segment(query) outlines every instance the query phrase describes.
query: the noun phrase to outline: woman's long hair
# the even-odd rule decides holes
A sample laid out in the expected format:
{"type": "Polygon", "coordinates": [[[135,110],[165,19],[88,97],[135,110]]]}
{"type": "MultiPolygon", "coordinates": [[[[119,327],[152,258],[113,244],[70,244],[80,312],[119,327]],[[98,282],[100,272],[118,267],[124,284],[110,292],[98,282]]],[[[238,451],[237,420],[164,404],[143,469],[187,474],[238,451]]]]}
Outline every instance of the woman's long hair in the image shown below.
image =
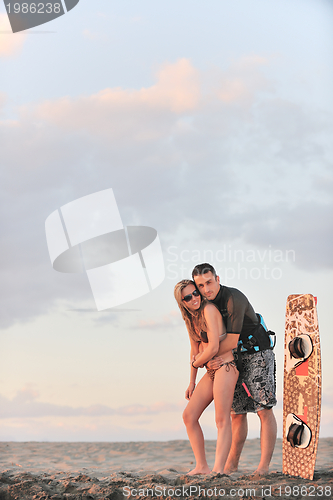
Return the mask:
{"type": "Polygon", "coordinates": [[[178,282],[175,286],[174,291],[174,295],[177,302],[183,318],[185,322],[188,329],[190,335],[193,340],[197,341],[201,340],[198,332],[197,331],[198,327],[201,330],[205,326],[205,322],[203,314],[203,310],[206,304],[207,304],[207,300],[201,296],[201,303],[199,309],[195,311],[190,311],[182,299],[182,292],[184,288],[191,284],[196,287],[195,282],[191,280],[185,279],[178,282]]]}

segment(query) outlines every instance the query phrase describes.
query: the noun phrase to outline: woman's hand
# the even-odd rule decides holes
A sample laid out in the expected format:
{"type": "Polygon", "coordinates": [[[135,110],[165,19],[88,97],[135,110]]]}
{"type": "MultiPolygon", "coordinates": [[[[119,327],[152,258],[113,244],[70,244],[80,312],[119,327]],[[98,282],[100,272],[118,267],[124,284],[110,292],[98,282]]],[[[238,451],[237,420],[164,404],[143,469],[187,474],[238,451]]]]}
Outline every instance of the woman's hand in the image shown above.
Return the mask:
{"type": "Polygon", "coordinates": [[[191,397],[195,388],[195,383],[190,383],[187,389],[186,388],[185,397],[187,400],[190,400],[191,397]]]}
{"type": "Polygon", "coordinates": [[[216,369],[220,368],[220,367],[223,363],[223,357],[221,356],[216,356],[206,363],[207,367],[210,369],[216,369]]]}
{"type": "MultiPolygon", "coordinates": [[[[196,361],[197,358],[199,358],[201,353],[199,353],[197,354],[192,356],[191,363],[191,364],[196,361]]],[[[203,365],[199,366],[195,368],[202,368],[205,366],[203,365]]]]}

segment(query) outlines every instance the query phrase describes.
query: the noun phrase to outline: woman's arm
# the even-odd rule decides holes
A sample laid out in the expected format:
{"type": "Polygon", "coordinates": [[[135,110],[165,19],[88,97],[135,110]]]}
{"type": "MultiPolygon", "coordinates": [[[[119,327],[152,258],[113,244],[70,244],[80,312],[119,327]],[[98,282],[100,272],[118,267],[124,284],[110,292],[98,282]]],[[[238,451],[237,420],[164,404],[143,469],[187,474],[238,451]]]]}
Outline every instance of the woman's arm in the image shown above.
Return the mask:
{"type": "MultiPolygon", "coordinates": [[[[190,382],[188,387],[185,392],[185,397],[188,401],[190,399],[194,391],[197,374],[197,369],[195,369],[191,364],[190,371],[190,382]]],[[[198,342],[196,342],[190,337],[191,350],[190,351],[190,360],[194,359],[195,357],[199,352],[199,347],[198,342]]]]}
{"type": "Polygon", "coordinates": [[[220,313],[217,309],[213,304],[208,304],[204,309],[203,314],[204,314],[207,326],[207,332],[208,344],[204,351],[198,356],[196,358],[194,362],[192,362],[192,366],[196,368],[201,366],[214,357],[217,353],[219,349],[219,336],[222,332],[222,317],[220,313]]]}
{"type": "Polygon", "coordinates": [[[191,347],[190,354],[190,360],[191,365],[190,376],[190,383],[194,383],[195,384],[197,373],[197,369],[193,367],[192,362],[192,361],[199,353],[199,344],[190,338],[191,347]]]}

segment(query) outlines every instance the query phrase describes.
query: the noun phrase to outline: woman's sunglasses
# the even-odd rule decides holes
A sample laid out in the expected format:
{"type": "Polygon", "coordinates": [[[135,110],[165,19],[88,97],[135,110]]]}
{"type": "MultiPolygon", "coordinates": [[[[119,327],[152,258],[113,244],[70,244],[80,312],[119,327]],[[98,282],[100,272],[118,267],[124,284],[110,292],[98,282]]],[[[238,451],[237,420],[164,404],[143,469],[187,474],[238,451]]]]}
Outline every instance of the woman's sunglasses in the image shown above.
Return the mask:
{"type": "Polygon", "coordinates": [[[192,293],[185,296],[184,297],[182,300],[186,302],[188,302],[192,300],[192,294],[195,297],[199,296],[200,294],[198,290],[194,290],[192,293]]]}

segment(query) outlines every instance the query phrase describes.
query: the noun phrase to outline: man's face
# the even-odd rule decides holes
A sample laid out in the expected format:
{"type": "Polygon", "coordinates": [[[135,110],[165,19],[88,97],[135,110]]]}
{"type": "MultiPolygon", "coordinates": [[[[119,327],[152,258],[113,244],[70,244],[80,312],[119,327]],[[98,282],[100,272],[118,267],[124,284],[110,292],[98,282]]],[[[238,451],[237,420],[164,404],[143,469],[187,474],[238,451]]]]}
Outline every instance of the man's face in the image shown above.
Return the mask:
{"type": "Polygon", "coordinates": [[[210,271],[206,273],[201,275],[199,275],[194,277],[194,282],[195,280],[196,285],[200,292],[206,299],[210,300],[214,300],[220,289],[220,280],[218,276],[214,277],[213,273],[210,271]]]}

